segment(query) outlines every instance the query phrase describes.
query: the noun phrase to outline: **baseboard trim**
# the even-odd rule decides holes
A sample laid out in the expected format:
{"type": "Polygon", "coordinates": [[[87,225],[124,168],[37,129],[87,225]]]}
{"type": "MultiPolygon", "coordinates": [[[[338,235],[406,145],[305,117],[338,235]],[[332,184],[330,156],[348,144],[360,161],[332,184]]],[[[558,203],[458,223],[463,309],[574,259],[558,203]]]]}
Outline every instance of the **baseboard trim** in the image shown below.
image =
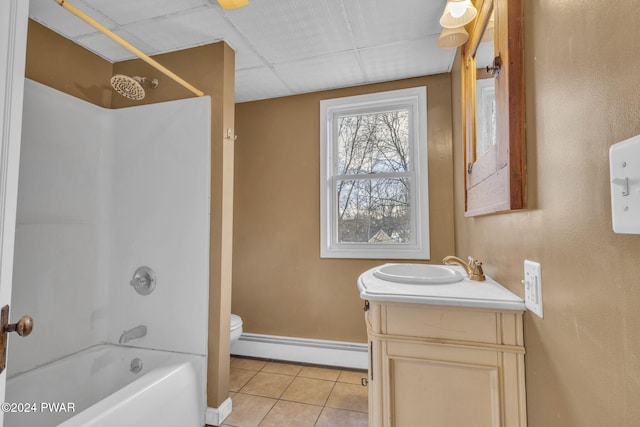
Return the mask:
{"type": "Polygon", "coordinates": [[[367,369],[368,365],[368,344],[278,336],[247,333],[243,333],[240,338],[231,348],[231,355],[245,356],[294,362],[315,364],[358,369],[367,369]]]}
{"type": "Polygon", "coordinates": [[[227,398],[218,408],[207,407],[205,411],[205,424],[213,426],[220,426],[226,417],[230,415],[232,411],[232,402],[231,398],[227,398]]]}

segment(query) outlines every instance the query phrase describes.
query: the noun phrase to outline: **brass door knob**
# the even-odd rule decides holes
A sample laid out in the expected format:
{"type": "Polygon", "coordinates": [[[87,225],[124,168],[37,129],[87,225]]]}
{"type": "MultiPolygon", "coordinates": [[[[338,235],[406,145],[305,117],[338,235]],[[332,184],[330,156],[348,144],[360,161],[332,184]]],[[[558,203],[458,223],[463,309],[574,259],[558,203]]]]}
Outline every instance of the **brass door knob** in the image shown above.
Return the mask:
{"type": "Polygon", "coordinates": [[[8,340],[7,335],[10,332],[15,332],[20,336],[24,337],[29,335],[33,331],[34,323],[33,318],[25,314],[17,323],[9,324],[9,312],[10,308],[8,304],[0,309],[0,373],[2,373],[6,366],[6,353],[8,340]]]}
{"type": "Polygon", "coordinates": [[[15,332],[21,337],[28,336],[32,332],[34,324],[33,318],[31,316],[25,315],[16,323],[6,325],[6,332],[15,332]]]}

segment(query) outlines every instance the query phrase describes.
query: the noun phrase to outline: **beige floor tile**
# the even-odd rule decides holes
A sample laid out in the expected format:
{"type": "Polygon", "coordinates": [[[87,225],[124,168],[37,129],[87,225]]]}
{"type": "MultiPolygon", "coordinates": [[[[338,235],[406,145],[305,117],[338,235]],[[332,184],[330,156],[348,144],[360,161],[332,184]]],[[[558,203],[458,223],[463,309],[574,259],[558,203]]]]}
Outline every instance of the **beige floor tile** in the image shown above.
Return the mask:
{"type": "Polygon", "coordinates": [[[324,405],[334,386],[335,382],[308,378],[296,377],[286,390],[280,399],[291,401],[316,405],[324,405]]]}
{"type": "Polygon", "coordinates": [[[326,406],[333,408],[343,409],[352,411],[367,412],[368,408],[368,388],[360,385],[350,384],[337,382],[330,395],[327,401],[326,406]]]}
{"type": "Polygon", "coordinates": [[[265,397],[276,398],[276,399],[280,397],[295,377],[286,375],[258,372],[252,379],[248,381],[240,391],[242,393],[261,396],[265,397]]]}
{"type": "Polygon", "coordinates": [[[264,368],[262,368],[262,372],[274,373],[279,374],[290,375],[294,376],[298,374],[303,367],[299,365],[277,362],[268,362],[264,368]]]}
{"type": "Polygon", "coordinates": [[[316,427],[368,427],[368,417],[366,413],[343,410],[325,407],[322,412],[315,426],[316,427]]]}
{"type": "Polygon", "coordinates": [[[277,402],[262,422],[259,427],[313,427],[323,407],[294,402],[282,401],[277,402]]]}
{"type": "Polygon", "coordinates": [[[240,357],[231,357],[230,393],[233,403],[233,411],[222,425],[229,427],[274,427],[302,427],[306,426],[323,427],[367,427],[367,388],[360,385],[361,378],[366,377],[368,372],[315,367],[282,362],[272,362],[240,357]]]}
{"type": "Polygon", "coordinates": [[[367,371],[341,371],[337,381],[340,382],[361,385],[361,378],[366,378],[368,375],[367,371]]]}
{"type": "Polygon", "coordinates": [[[230,367],[234,368],[238,368],[242,369],[258,371],[262,369],[268,362],[260,360],[245,358],[231,357],[230,367]]]}
{"type": "Polygon", "coordinates": [[[340,369],[322,368],[318,367],[304,366],[298,374],[298,376],[302,377],[320,379],[325,380],[336,381],[341,371],[340,369]]]}
{"type": "Polygon", "coordinates": [[[255,396],[247,395],[239,393],[233,397],[232,402],[233,408],[232,412],[224,421],[224,426],[245,427],[257,427],[278,400],[255,396]]]}
{"type": "Polygon", "coordinates": [[[230,368],[229,391],[236,392],[240,390],[250,379],[254,377],[258,373],[255,371],[237,368],[230,368]]]}

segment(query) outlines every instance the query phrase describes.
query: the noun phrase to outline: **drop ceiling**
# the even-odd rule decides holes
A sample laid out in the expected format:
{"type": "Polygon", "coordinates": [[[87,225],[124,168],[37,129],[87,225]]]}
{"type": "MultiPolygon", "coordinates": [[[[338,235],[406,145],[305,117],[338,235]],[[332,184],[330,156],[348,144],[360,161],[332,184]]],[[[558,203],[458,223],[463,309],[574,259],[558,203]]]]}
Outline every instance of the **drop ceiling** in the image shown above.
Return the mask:
{"type": "MultiPolygon", "coordinates": [[[[447,0],[251,0],[247,7],[224,11],[215,0],[68,0],[74,5],[150,56],[225,40],[236,51],[236,103],[285,96],[316,91],[449,72],[455,55],[455,49],[441,49],[435,44],[441,29],[438,21],[447,0]]],[[[132,54],[59,6],[54,0],[30,0],[31,18],[113,63],[134,58],[132,54]]]]}

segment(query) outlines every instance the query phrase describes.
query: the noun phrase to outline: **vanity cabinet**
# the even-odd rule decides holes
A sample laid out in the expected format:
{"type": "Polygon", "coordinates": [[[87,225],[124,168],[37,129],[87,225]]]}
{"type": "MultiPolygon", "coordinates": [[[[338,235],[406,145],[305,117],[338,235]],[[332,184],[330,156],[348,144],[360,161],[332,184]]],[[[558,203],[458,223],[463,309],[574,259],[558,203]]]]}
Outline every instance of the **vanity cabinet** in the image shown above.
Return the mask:
{"type": "Polygon", "coordinates": [[[526,427],[526,415],[522,310],[512,310],[381,301],[367,301],[365,316],[369,339],[369,427],[376,427],[455,427],[462,426],[485,427],[526,427]]]}

